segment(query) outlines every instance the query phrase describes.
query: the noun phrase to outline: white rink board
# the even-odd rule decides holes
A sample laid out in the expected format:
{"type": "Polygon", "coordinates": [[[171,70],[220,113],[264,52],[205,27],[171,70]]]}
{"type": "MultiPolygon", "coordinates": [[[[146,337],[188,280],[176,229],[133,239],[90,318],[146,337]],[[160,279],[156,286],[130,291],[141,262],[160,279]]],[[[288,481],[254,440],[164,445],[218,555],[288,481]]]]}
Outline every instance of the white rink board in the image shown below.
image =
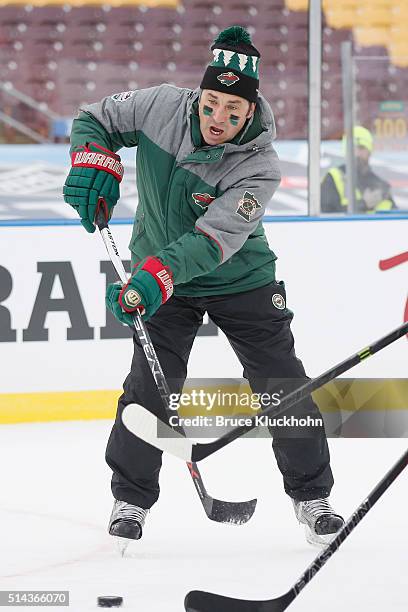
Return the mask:
{"type": "MultiPolygon", "coordinates": [[[[105,275],[100,272],[100,261],[108,259],[99,235],[89,235],[79,226],[47,226],[43,227],[2,227],[0,271],[0,317],[5,316],[4,307],[10,311],[17,342],[0,341],[0,358],[2,366],[0,393],[118,389],[128,370],[132,351],[130,339],[100,339],[99,329],[105,325],[105,310],[104,299],[105,275]],[[94,339],[67,340],[67,330],[71,325],[67,312],[49,312],[44,324],[49,330],[49,341],[23,341],[23,330],[27,329],[36,300],[42,274],[37,271],[39,263],[70,262],[89,326],[94,328],[94,339]],[[10,296],[6,286],[7,271],[13,280],[10,296]]],[[[309,374],[314,376],[403,323],[408,291],[408,261],[384,271],[379,270],[379,262],[408,251],[408,219],[395,220],[294,222],[274,222],[265,224],[270,245],[278,255],[278,279],[285,279],[289,306],[295,313],[293,327],[298,355],[302,358],[309,374]]],[[[221,377],[242,376],[241,368],[223,335],[198,337],[190,359],[189,377],[221,377]]],[[[351,372],[352,377],[407,377],[407,339],[402,339],[351,372]]],[[[131,232],[131,225],[112,225],[112,231],[123,257],[129,257],[127,246],[131,232]]],[[[60,282],[56,279],[51,292],[52,300],[64,297],[60,282]]]]}

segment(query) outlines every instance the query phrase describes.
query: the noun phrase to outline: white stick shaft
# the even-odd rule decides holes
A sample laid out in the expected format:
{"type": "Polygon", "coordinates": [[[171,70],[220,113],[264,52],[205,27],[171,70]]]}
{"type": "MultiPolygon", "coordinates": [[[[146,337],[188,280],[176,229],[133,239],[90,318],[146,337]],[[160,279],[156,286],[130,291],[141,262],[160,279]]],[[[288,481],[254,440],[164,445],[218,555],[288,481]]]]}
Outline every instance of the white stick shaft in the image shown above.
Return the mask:
{"type": "Polygon", "coordinates": [[[113,237],[108,227],[101,230],[100,231],[103,240],[106,248],[117,273],[122,283],[125,284],[128,282],[128,276],[125,270],[122,260],[114,242],[113,237]]]}

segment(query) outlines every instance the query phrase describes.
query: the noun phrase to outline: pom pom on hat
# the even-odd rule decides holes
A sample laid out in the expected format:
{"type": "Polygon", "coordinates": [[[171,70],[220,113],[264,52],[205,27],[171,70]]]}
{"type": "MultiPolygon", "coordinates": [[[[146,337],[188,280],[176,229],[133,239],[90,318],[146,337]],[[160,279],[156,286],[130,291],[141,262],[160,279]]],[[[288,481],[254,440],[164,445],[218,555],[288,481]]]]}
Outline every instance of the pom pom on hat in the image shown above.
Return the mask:
{"type": "Polygon", "coordinates": [[[215,45],[222,43],[233,46],[237,46],[242,43],[249,45],[253,44],[252,43],[251,36],[247,30],[241,26],[232,26],[222,31],[214,41],[215,45]]]}

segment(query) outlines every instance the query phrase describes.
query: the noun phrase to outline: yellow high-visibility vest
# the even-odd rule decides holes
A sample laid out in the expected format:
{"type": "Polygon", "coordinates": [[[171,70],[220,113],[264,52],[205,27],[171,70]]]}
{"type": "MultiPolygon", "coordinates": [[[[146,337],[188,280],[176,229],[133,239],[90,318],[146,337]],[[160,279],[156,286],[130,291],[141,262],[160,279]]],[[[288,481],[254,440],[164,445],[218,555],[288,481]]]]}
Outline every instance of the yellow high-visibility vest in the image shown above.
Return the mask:
{"type": "MultiPolygon", "coordinates": [[[[331,169],[330,169],[328,173],[332,178],[334,182],[335,186],[340,198],[341,205],[346,207],[349,203],[348,199],[345,193],[345,179],[344,172],[340,168],[336,167],[331,169]]],[[[385,199],[380,202],[376,205],[374,209],[366,211],[369,213],[372,213],[377,211],[386,210],[392,210],[392,203],[389,199],[385,199]]],[[[356,199],[359,200],[363,199],[363,197],[360,189],[356,188],[356,199]]]]}

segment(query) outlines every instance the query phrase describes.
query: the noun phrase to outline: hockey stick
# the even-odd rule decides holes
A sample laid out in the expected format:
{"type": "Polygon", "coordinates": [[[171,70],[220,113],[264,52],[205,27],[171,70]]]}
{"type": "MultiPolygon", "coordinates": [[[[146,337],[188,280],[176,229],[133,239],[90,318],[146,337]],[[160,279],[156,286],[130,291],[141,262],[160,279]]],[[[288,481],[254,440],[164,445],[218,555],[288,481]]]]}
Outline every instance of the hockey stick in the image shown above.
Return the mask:
{"type": "Polygon", "coordinates": [[[360,505],[330,543],[324,549],[315,559],[312,564],[308,567],[289,591],[277,598],[263,601],[235,599],[201,591],[190,591],[185,598],[185,611],[190,612],[284,612],[304,588],[337,550],[344,541],[408,464],[408,449],[402,456],[360,505]]]}
{"type": "Polygon", "coordinates": [[[264,417],[270,415],[277,416],[304,399],[312,392],[345,372],[398,339],[408,332],[408,321],[404,324],[369,346],[363,349],[314,379],[309,380],[297,389],[283,398],[279,406],[270,406],[263,410],[261,414],[248,418],[248,423],[234,428],[227,432],[215,441],[207,443],[198,443],[184,437],[137,404],[129,404],[123,412],[122,419],[126,427],[137,436],[160,449],[187,461],[199,461],[209,456],[260,425],[258,421],[260,416],[264,417]]]}
{"type": "MultiPolygon", "coordinates": [[[[209,519],[218,522],[238,525],[246,523],[252,516],[255,510],[257,499],[243,502],[228,502],[211,497],[207,492],[197,465],[189,461],[187,465],[191,477],[204,509],[209,519]]],[[[174,415],[169,406],[169,396],[171,392],[165,377],[156,353],[148,332],[139,312],[133,316],[134,327],[144,352],[168,416],[174,415]]],[[[116,271],[122,283],[126,283],[128,279],[119,253],[102,210],[99,209],[95,220],[109,256],[116,271]]],[[[184,435],[184,429],[178,428],[179,433],[184,435]]]]}

